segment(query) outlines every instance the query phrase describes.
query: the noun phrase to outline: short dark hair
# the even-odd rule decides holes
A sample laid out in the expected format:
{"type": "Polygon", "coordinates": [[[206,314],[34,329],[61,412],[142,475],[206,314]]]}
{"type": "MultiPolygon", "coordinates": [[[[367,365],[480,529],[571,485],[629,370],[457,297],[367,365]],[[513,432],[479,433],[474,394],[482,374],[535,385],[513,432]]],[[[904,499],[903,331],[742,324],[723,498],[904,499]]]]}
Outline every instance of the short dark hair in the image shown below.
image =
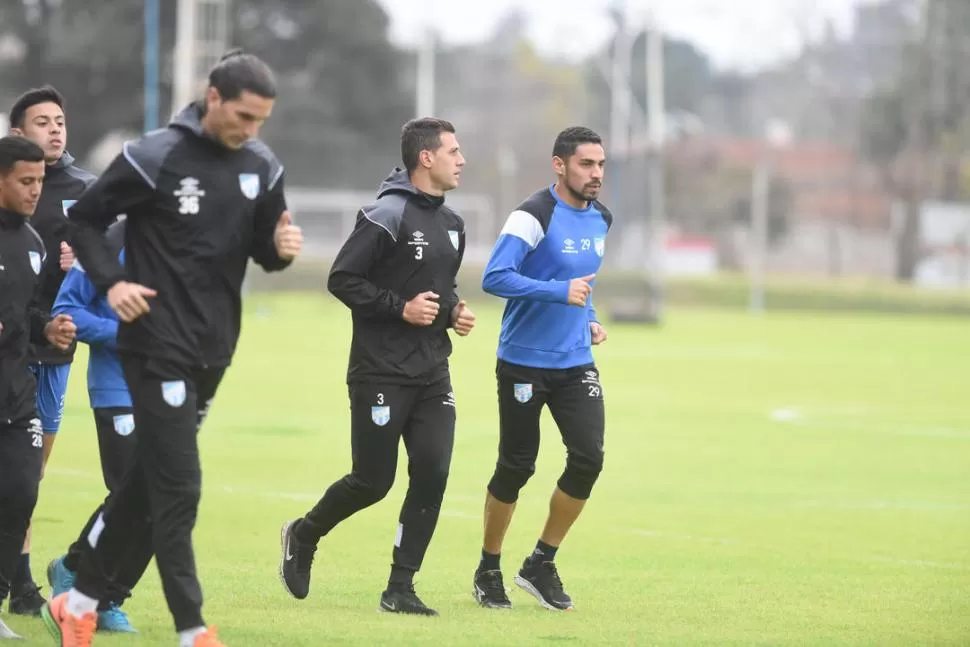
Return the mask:
{"type": "Polygon", "coordinates": [[[577,126],[573,126],[565,129],[558,134],[555,141],[552,153],[554,157],[558,157],[563,160],[574,154],[579,145],[587,143],[598,144],[602,145],[602,138],[595,132],[589,128],[577,126]]]}
{"type": "Polygon", "coordinates": [[[456,133],[455,127],[448,121],[436,118],[417,118],[409,121],[402,126],[401,141],[402,162],[409,173],[415,170],[418,166],[420,152],[424,150],[436,150],[442,145],[440,136],[442,132],[456,133]]]}
{"type": "Polygon", "coordinates": [[[53,103],[64,109],[64,98],[52,85],[45,85],[39,88],[34,88],[27,91],[18,97],[10,110],[9,117],[10,126],[16,128],[23,128],[25,124],[27,110],[36,105],[43,103],[53,103]]]}
{"type": "Polygon", "coordinates": [[[223,100],[237,100],[243,92],[247,91],[265,98],[274,99],[277,94],[277,89],[274,74],[267,64],[255,55],[245,53],[240,49],[233,49],[222,56],[217,64],[210,70],[208,78],[208,85],[215,88],[223,100]]]}
{"type": "Polygon", "coordinates": [[[15,165],[19,162],[42,162],[46,159],[43,149],[31,140],[21,136],[10,135],[0,138],[0,173],[5,175],[11,172],[15,165]]]}

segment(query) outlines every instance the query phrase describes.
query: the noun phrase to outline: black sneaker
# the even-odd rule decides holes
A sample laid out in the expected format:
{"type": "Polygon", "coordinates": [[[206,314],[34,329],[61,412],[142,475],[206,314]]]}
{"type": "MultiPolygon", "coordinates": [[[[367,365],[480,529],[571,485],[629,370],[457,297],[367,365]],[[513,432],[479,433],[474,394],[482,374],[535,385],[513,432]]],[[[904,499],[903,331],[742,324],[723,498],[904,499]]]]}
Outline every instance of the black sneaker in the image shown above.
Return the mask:
{"type": "Polygon", "coordinates": [[[287,591],[294,597],[301,600],[306,598],[309,593],[311,568],[317,547],[315,544],[302,543],[296,537],[294,531],[297,521],[290,521],[283,525],[281,533],[281,559],[279,569],[280,578],[287,591]]]}
{"type": "Polygon", "coordinates": [[[42,608],[47,601],[44,597],[40,595],[40,589],[36,584],[30,583],[16,596],[11,596],[9,604],[9,610],[12,614],[28,616],[39,616],[42,608]]]}
{"type": "Polygon", "coordinates": [[[439,612],[426,606],[416,594],[413,585],[398,587],[390,587],[382,593],[378,610],[384,612],[409,614],[429,616],[438,616],[439,612]]]}
{"type": "Polygon", "coordinates": [[[527,558],[515,579],[516,584],[532,595],[545,607],[552,610],[570,610],[574,607],[572,601],[565,591],[554,562],[543,562],[527,558]]]}
{"type": "Polygon", "coordinates": [[[473,594],[476,600],[482,607],[496,609],[512,609],[512,604],[507,595],[501,571],[497,570],[477,570],[474,575],[473,588],[473,594]]]}

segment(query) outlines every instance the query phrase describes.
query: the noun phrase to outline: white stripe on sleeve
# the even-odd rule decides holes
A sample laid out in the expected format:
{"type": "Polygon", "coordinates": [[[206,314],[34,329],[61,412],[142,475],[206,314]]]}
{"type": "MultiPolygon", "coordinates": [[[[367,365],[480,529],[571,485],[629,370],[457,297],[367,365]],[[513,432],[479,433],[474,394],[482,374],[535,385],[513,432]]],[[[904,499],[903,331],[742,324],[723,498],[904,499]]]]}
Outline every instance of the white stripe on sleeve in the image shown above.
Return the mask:
{"type": "Polygon", "coordinates": [[[544,237],[544,233],[540,222],[531,214],[522,210],[516,210],[510,214],[500,234],[516,236],[524,241],[534,250],[544,237]]]}

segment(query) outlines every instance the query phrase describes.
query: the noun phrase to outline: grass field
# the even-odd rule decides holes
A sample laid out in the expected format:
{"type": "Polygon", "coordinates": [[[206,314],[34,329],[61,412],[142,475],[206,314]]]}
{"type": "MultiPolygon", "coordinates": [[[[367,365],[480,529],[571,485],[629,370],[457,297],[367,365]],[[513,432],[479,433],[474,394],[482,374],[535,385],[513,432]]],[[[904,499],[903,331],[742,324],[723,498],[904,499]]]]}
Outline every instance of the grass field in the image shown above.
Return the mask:
{"type": "MultiPolygon", "coordinates": [[[[322,296],[258,297],[250,300],[240,349],[201,435],[206,484],[195,546],[207,601],[205,613],[230,646],[409,645],[970,645],[970,337],[965,320],[914,316],[770,315],[762,319],[710,310],[675,310],[661,328],[612,327],[610,341],[597,352],[607,401],[606,467],[586,512],[559,553],[558,567],[578,609],[565,615],[548,612],[515,587],[511,612],[482,611],[471,599],[471,576],[479,555],[483,491],[494,464],[497,439],[493,356],[500,309],[476,303],[480,325],[471,338],[457,341],[452,366],[459,418],[451,478],[438,530],[416,585],[423,598],[443,614],[433,620],[376,613],[406,481],[403,455],[397,483],[386,500],[346,522],[320,544],[310,599],[299,603],[286,595],[277,578],[280,524],[306,510],[329,483],[349,468],[348,407],[344,382],[350,322],[345,310],[322,296]]],[[[34,573],[41,578],[47,560],[62,552],[103,494],[81,362],[73,372],[66,416],[35,518],[34,573]]],[[[537,474],[523,492],[503,556],[507,583],[537,538],[551,489],[562,467],[564,452],[548,416],[537,474]]],[[[177,645],[154,566],[127,607],[141,634],[130,637],[99,637],[96,644],[177,645]]],[[[6,618],[39,645],[49,641],[39,620],[6,618]]]]}

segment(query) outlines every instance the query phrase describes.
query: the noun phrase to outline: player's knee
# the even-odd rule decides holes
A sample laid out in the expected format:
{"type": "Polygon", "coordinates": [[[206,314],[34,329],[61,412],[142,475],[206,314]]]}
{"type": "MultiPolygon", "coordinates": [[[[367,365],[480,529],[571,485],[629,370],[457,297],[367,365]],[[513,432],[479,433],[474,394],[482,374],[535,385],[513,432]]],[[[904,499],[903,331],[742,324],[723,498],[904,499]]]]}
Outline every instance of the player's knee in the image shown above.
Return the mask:
{"type": "Polygon", "coordinates": [[[535,472],[534,464],[527,467],[510,467],[500,463],[496,467],[494,474],[488,485],[488,490],[495,499],[504,503],[516,503],[521,490],[535,472]]]}
{"type": "Polygon", "coordinates": [[[176,498],[181,508],[190,508],[193,510],[197,510],[201,501],[201,483],[192,482],[183,484],[176,488],[176,498]]]}
{"type": "Polygon", "coordinates": [[[355,492],[358,499],[366,506],[372,505],[382,500],[388,493],[393,485],[394,479],[393,474],[388,477],[366,478],[359,475],[351,475],[348,479],[351,489],[355,492]]]}
{"type": "Polygon", "coordinates": [[[11,519],[29,519],[37,502],[38,496],[38,487],[39,479],[28,474],[23,469],[18,473],[12,473],[2,478],[3,483],[0,492],[1,507],[5,509],[11,519]]]}
{"type": "Polygon", "coordinates": [[[413,467],[410,487],[414,489],[421,499],[429,503],[440,502],[444,495],[449,475],[448,465],[433,465],[417,465],[413,467]]]}
{"type": "Polygon", "coordinates": [[[558,488],[571,497],[582,500],[588,499],[603,467],[603,454],[599,452],[592,456],[578,455],[570,453],[567,459],[566,467],[558,483],[558,488]]]}

